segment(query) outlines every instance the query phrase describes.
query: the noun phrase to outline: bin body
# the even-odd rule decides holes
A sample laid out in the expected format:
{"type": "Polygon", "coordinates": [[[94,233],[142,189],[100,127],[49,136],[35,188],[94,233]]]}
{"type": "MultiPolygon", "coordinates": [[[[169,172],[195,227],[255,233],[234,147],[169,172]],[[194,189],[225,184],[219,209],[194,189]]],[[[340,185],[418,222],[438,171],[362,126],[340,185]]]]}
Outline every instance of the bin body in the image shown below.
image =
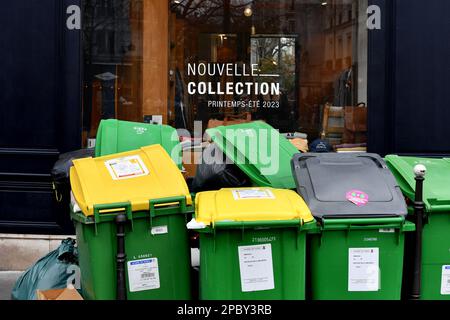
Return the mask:
{"type": "Polygon", "coordinates": [[[305,299],[305,289],[306,229],[315,227],[315,222],[301,198],[292,191],[267,188],[240,188],[198,193],[196,197],[196,219],[206,224],[206,228],[200,230],[200,300],[257,300],[274,299],[301,300],[305,299]],[[230,195],[236,190],[244,193],[248,190],[267,192],[274,198],[248,197],[236,200],[230,195]]]}
{"type": "MultiPolygon", "coordinates": [[[[327,227],[317,234],[308,235],[310,243],[310,254],[309,259],[311,279],[311,298],[315,300],[397,300],[401,299],[405,231],[403,223],[395,219],[391,223],[388,219],[378,226],[367,220],[365,225],[360,221],[357,226],[351,226],[344,221],[333,227],[327,227]],[[362,259],[362,262],[368,264],[362,275],[358,271],[358,259],[362,259]],[[362,251],[362,258],[357,257],[362,251]]],[[[411,231],[412,226],[408,226],[411,231]]]]}
{"type": "MultiPolygon", "coordinates": [[[[421,287],[421,299],[428,300],[450,300],[450,190],[448,186],[450,179],[450,160],[441,158],[432,159],[428,158],[402,157],[391,155],[386,157],[386,162],[396,178],[406,198],[409,199],[409,210],[410,214],[408,219],[414,221],[414,212],[413,203],[415,196],[415,183],[413,169],[416,164],[424,164],[427,168],[423,190],[423,200],[425,204],[425,218],[423,226],[422,241],[422,264],[421,287]]],[[[411,247],[411,252],[414,252],[414,240],[412,237],[407,245],[411,247]]],[[[412,264],[406,266],[409,273],[411,273],[412,264]]],[[[413,277],[409,277],[407,281],[411,282],[413,277]]]]}
{"type": "Polygon", "coordinates": [[[265,230],[251,229],[241,229],[216,230],[216,234],[210,233],[200,233],[200,250],[201,254],[200,267],[200,299],[205,300],[305,300],[305,263],[306,233],[300,231],[296,228],[273,228],[265,230]],[[267,290],[248,292],[242,292],[239,262],[239,247],[260,246],[270,245],[273,267],[273,280],[276,287],[272,290],[267,290]]]}
{"type": "Polygon", "coordinates": [[[290,162],[294,154],[300,152],[288,140],[272,127],[264,122],[259,121],[249,123],[227,126],[222,126],[207,130],[207,133],[226,156],[234,162],[252,181],[255,186],[292,189],[295,189],[295,184],[290,167],[290,162]]]}
{"type": "MultiPolygon", "coordinates": [[[[190,252],[187,231],[185,227],[186,219],[183,213],[153,218],[153,228],[167,229],[167,233],[153,235],[148,212],[133,213],[133,227],[129,222],[126,227],[125,247],[126,257],[126,273],[127,299],[132,300],[186,300],[191,299],[190,268],[190,252]],[[139,270],[130,265],[134,262],[141,262],[150,259],[157,259],[156,263],[147,263],[149,270],[139,270]],[[147,272],[153,276],[142,274],[147,272]]],[[[115,215],[111,215],[102,222],[95,224],[83,215],[74,213],[72,217],[75,225],[79,254],[79,262],[81,274],[81,285],[83,297],[88,300],[116,300],[117,283],[116,264],[116,253],[117,249],[115,215]]]]}
{"type": "Polygon", "coordinates": [[[405,232],[414,231],[414,224],[406,222],[407,207],[397,183],[384,162],[377,154],[317,154],[311,153],[295,156],[292,161],[292,168],[296,181],[298,193],[304,198],[314,217],[318,220],[320,227],[310,233],[310,269],[310,286],[309,290],[312,299],[323,300],[396,300],[401,298],[403,270],[405,232]]]}
{"type": "Polygon", "coordinates": [[[172,158],[181,168],[181,149],[177,132],[173,127],[166,125],[159,125],[124,121],[113,119],[101,120],[98,130],[96,139],[95,156],[98,157],[134,150],[143,147],[156,144],[160,144],[172,158]]]}
{"type": "Polygon", "coordinates": [[[132,151],[103,157],[75,160],[70,172],[72,191],[77,204],[72,206],[71,216],[75,226],[78,244],[82,291],[86,299],[108,300],[116,298],[117,280],[117,215],[122,213],[126,216],[124,238],[126,259],[125,264],[127,299],[190,299],[190,252],[188,234],[185,226],[187,214],[193,214],[192,201],[185,181],[180,171],[165,150],[159,144],[132,151]]]}

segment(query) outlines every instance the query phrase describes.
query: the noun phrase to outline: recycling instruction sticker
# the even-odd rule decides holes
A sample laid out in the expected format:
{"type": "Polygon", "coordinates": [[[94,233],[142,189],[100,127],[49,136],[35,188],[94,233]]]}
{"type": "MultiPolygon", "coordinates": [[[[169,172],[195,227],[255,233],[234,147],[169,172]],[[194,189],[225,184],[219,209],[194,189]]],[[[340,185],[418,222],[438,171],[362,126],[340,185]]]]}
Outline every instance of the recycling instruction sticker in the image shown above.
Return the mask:
{"type": "Polygon", "coordinates": [[[257,199],[275,199],[275,196],[270,189],[238,189],[236,190],[232,190],[233,196],[235,200],[257,199]]]}
{"type": "Polygon", "coordinates": [[[121,180],[139,177],[144,176],[149,174],[149,172],[141,158],[137,155],[132,156],[114,159],[106,161],[105,164],[107,168],[110,173],[113,180],[121,180]]]}

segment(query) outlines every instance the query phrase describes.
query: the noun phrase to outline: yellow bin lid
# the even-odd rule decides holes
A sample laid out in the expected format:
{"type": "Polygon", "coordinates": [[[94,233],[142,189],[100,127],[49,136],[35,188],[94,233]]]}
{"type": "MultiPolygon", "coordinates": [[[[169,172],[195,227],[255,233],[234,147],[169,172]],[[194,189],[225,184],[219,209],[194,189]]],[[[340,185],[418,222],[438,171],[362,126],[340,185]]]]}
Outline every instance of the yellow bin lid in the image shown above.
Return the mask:
{"type": "Polygon", "coordinates": [[[235,189],[223,189],[219,191],[211,191],[198,193],[195,200],[196,208],[196,215],[195,219],[197,223],[202,223],[207,226],[213,225],[217,222],[244,222],[301,220],[305,223],[314,221],[312,214],[302,198],[295,192],[290,190],[267,188],[237,188],[235,189]]]}
{"type": "Polygon", "coordinates": [[[133,211],[149,210],[149,200],[185,196],[187,206],[192,205],[192,200],[185,180],[179,169],[164,149],[159,144],[141,148],[142,149],[96,158],[86,158],[72,161],[74,165],[71,169],[70,174],[71,187],[75,198],[83,213],[87,216],[94,215],[94,205],[103,205],[124,202],[130,202],[133,211]]]}

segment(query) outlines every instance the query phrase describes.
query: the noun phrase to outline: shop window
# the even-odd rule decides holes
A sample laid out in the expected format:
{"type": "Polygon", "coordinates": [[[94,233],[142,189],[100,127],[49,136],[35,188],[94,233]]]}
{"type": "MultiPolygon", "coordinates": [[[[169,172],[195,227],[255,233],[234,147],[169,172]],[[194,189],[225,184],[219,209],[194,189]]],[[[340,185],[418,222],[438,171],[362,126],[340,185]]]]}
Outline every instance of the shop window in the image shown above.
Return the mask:
{"type": "MultiPolygon", "coordinates": [[[[324,137],[334,144],[366,142],[364,133],[346,134],[345,114],[367,99],[367,39],[366,18],[367,0],[295,0],[197,0],[191,1],[103,0],[83,0],[84,80],[83,111],[85,143],[95,137],[99,121],[105,117],[141,122],[145,119],[162,118],[164,123],[186,130],[194,134],[195,121],[201,122],[203,133],[212,120],[220,122],[229,119],[240,121],[263,120],[283,132],[301,132],[307,134],[309,141],[324,137]],[[342,115],[340,130],[330,130],[334,125],[331,115],[342,115]],[[334,108],[340,108],[341,112],[334,112],[334,108]]],[[[348,121],[365,121],[363,116],[348,117],[348,121]]]]}
{"type": "Polygon", "coordinates": [[[88,140],[95,138],[100,119],[116,118],[133,121],[142,121],[140,106],[140,85],[142,77],[141,67],[142,61],[142,48],[140,44],[142,40],[142,1],[126,0],[83,0],[83,46],[84,54],[83,117],[83,144],[88,146],[88,140]]]}

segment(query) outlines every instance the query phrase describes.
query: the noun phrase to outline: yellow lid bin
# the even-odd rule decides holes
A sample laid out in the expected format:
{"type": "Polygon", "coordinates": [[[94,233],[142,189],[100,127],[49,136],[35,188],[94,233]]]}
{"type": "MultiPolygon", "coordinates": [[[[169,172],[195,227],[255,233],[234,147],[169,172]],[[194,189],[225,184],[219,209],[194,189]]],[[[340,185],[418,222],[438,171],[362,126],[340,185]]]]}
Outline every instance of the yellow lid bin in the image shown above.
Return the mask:
{"type": "Polygon", "coordinates": [[[306,234],[311,230],[315,230],[316,222],[302,198],[294,191],[262,187],[249,188],[223,189],[219,191],[202,192],[197,194],[195,199],[196,215],[188,224],[188,228],[198,230],[200,242],[200,300],[305,300],[306,254],[306,234]]]}
{"type": "Polygon", "coordinates": [[[239,222],[256,222],[260,224],[264,222],[299,221],[301,224],[315,221],[309,209],[301,197],[295,192],[290,190],[267,188],[238,188],[236,189],[223,189],[219,191],[211,191],[198,193],[196,197],[196,212],[195,219],[197,223],[206,226],[213,226],[239,222]]]}
{"type": "Polygon", "coordinates": [[[186,226],[186,216],[193,213],[192,199],[182,173],[166,151],[159,145],[151,145],[137,150],[100,157],[75,160],[70,173],[72,191],[78,207],[73,203],[71,215],[76,230],[81,280],[82,295],[85,300],[186,300],[191,299],[190,258],[189,238],[186,226]]]}
{"type": "Polygon", "coordinates": [[[159,145],[153,145],[132,151],[96,158],[86,158],[73,161],[74,165],[71,169],[70,174],[71,187],[75,199],[86,217],[94,215],[94,205],[101,205],[125,202],[130,202],[132,211],[140,211],[149,210],[149,200],[185,196],[187,206],[193,205],[189,190],[182,174],[179,169],[164,149],[159,145]]]}

